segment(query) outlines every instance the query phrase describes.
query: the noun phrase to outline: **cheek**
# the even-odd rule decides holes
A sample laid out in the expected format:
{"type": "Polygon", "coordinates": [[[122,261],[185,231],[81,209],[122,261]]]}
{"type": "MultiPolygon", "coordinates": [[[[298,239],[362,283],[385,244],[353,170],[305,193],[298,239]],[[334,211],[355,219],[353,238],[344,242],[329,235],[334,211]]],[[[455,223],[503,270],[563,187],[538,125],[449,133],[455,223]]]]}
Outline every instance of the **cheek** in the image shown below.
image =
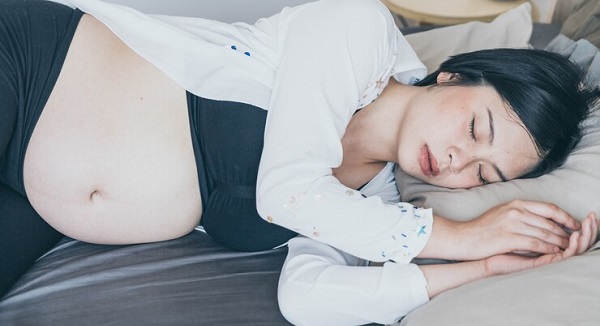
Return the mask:
{"type": "Polygon", "coordinates": [[[427,133],[430,140],[439,143],[439,145],[459,145],[455,143],[461,141],[468,137],[469,127],[468,127],[470,120],[468,114],[456,115],[458,114],[443,114],[443,113],[435,116],[428,120],[426,124],[427,133]]]}

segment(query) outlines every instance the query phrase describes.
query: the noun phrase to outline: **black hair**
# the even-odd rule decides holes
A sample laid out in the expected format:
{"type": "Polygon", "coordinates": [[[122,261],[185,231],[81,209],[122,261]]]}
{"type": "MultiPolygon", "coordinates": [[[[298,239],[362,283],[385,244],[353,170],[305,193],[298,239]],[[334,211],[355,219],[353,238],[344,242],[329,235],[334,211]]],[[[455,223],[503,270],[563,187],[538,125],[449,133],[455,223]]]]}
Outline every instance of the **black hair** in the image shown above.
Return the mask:
{"type": "Polygon", "coordinates": [[[440,65],[439,69],[414,85],[421,86],[433,86],[437,84],[437,76],[442,72],[457,74],[455,78],[445,85],[474,86],[492,85],[506,104],[512,108],[530,135],[541,159],[538,165],[521,177],[532,178],[548,173],[563,164],[569,154],[582,138],[582,123],[600,97],[600,89],[585,84],[584,72],[567,58],[557,53],[532,49],[490,49],[460,54],[452,57],[440,65]]]}

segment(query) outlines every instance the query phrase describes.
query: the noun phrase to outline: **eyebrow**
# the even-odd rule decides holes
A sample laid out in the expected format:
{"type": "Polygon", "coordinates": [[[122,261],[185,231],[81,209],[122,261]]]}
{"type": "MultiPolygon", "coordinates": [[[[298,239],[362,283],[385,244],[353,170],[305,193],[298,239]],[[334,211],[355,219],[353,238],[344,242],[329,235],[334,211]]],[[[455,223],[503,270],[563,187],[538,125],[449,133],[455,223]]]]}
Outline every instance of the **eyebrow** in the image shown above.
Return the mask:
{"type": "MultiPolygon", "coordinates": [[[[488,107],[487,112],[488,112],[489,130],[490,130],[489,137],[489,144],[492,145],[494,140],[495,134],[493,119],[493,116],[490,109],[488,107]]],[[[507,181],[508,180],[506,177],[498,167],[497,165],[493,164],[492,165],[495,171],[503,182],[507,181]]]]}
{"type": "Polygon", "coordinates": [[[487,109],[489,120],[488,118],[489,124],[489,131],[490,129],[489,138],[489,144],[492,145],[494,140],[495,135],[493,119],[493,116],[490,109],[489,108],[487,109]]]}

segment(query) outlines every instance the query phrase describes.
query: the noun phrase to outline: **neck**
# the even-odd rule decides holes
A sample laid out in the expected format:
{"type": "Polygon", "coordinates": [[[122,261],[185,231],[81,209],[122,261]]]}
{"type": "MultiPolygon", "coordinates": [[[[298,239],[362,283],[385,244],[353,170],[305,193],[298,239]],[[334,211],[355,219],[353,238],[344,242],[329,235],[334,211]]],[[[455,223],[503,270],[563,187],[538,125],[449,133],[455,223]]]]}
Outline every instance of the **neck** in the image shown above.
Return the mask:
{"type": "Polygon", "coordinates": [[[402,127],[406,110],[411,100],[421,89],[420,87],[409,86],[401,84],[392,79],[378,99],[355,114],[347,128],[342,141],[345,157],[348,155],[360,163],[389,162],[396,162],[398,157],[398,149],[399,133],[402,127]]]}
{"type": "Polygon", "coordinates": [[[384,166],[386,162],[398,162],[399,133],[402,127],[403,118],[411,98],[420,87],[406,86],[391,80],[378,99],[355,114],[349,123],[342,139],[342,145],[344,153],[342,164],[333,170],[334,175],[345,185],[356,189],[372,179],[384,166]]]}

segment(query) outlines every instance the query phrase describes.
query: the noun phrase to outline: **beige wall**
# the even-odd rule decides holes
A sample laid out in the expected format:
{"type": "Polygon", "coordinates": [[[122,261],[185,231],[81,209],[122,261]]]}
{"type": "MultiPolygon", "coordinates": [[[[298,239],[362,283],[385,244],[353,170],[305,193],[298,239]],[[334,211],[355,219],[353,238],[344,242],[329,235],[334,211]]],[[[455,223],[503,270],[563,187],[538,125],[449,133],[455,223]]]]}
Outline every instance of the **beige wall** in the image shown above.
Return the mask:
{"type": "Polygon", "coordinates": [[[553,15],[556,5],[559,0],[529,0],[532,5],[532,14],[534,21],[538,22],[549,23],[552,21],[553,15]]]}

